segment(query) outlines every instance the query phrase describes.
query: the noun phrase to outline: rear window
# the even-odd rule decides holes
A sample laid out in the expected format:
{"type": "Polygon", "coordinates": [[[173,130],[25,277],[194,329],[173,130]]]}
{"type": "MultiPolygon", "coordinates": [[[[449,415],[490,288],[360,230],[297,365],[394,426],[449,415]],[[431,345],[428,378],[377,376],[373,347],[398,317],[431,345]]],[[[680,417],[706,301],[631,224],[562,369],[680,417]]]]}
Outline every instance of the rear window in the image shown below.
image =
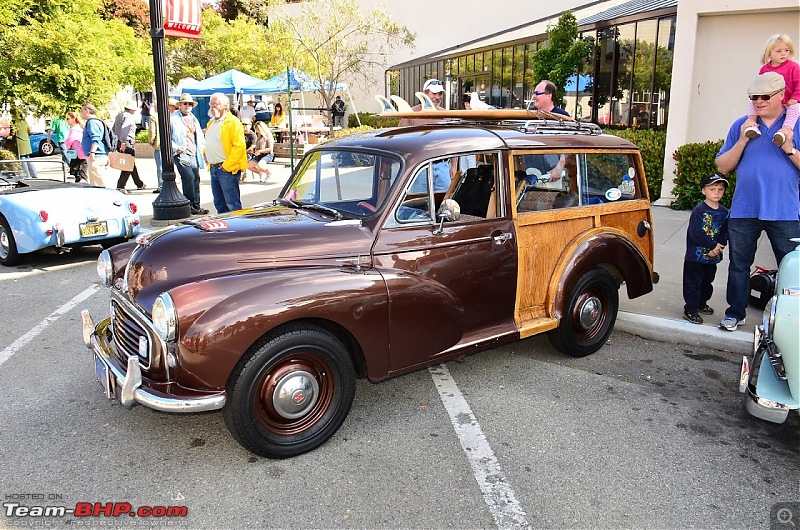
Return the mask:
{"type": "Polygon", "coordinates": [[[517,211],[521,213],[609,203],[641,198],[642,191],[637,185],[636,164],[632,155],[621,153],[555,153],[522,154],[514,156],[514,172],[517,194],[517,211]]]}

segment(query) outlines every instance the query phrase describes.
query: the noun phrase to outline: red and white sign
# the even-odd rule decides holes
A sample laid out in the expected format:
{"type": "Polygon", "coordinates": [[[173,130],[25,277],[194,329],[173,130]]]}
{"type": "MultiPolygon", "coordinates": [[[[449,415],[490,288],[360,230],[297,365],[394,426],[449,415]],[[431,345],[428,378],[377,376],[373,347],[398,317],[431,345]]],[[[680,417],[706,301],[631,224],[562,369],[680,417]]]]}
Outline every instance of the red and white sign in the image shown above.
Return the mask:
{"type": "Polygon", "coordinates": [[[201,4],[200,0],[166,0],[166,16],[164,24],[165,36],[195,39],[200,39],[201,23],[201,4]]]}

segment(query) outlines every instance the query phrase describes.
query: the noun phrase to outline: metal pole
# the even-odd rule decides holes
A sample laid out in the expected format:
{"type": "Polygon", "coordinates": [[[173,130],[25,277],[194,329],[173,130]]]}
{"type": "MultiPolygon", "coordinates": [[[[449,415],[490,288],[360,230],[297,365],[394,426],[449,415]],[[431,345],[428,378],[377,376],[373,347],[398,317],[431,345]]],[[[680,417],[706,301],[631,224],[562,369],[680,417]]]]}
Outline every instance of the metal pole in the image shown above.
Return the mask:
{"type": "Polygon", "coordinates": [[[287,104],[288,110],[289,139],[290,145],[290,161],[292,172],[294,169],[294,144],[293,129],[292,118],[291,95],[291,82],[290,69],[287,65],[287,88],[288,100],[287,104]]]}
{"type": "Polygon", "coordinates": [[[175,220],[191,218],[191,207],[190,202],[177,188],[172,154],[171,135],[169,120],[168,89],[164,43],[164,32],[161,0],[149,0],[153,60],[154,64],[155,94],[158,116],[158,129],[162,162],[162,185],[161,192],[153,203],[153,220],[175,220]]]}

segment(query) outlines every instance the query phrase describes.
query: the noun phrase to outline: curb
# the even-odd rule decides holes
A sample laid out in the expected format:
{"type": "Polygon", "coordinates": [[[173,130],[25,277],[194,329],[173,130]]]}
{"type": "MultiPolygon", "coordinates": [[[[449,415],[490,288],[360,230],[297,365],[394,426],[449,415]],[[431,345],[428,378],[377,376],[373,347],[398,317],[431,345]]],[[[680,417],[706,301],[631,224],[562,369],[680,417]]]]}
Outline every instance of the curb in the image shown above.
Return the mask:
{"type": "Polygon", "coordinates": [[[675,343],[729,351],[734,353],[747,354],[752,353],[753,337],[753,332],[737,331],[729,332],[710,325],[697,325],[681,320],[670,319],[621,311],[618,314],[615,329],[650,340],[675,343]]]}

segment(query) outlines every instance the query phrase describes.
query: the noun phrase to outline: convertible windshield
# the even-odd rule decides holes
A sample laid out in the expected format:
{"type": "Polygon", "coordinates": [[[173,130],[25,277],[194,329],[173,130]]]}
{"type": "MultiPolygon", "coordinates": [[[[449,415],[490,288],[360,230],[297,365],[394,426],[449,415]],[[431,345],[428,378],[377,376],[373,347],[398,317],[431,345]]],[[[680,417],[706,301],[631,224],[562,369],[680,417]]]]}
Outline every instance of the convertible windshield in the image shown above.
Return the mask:
{"type": "Polygon", "coordinates": [[[314,204],[338,211],[349,216],[368,217],[381,209],[400,171],[401,165],[400,160],[383,155],[362,152],[335,150],[317,150],[308,155],[294,178],[283,199],[293,201],[299,205],[314,204]]]}

